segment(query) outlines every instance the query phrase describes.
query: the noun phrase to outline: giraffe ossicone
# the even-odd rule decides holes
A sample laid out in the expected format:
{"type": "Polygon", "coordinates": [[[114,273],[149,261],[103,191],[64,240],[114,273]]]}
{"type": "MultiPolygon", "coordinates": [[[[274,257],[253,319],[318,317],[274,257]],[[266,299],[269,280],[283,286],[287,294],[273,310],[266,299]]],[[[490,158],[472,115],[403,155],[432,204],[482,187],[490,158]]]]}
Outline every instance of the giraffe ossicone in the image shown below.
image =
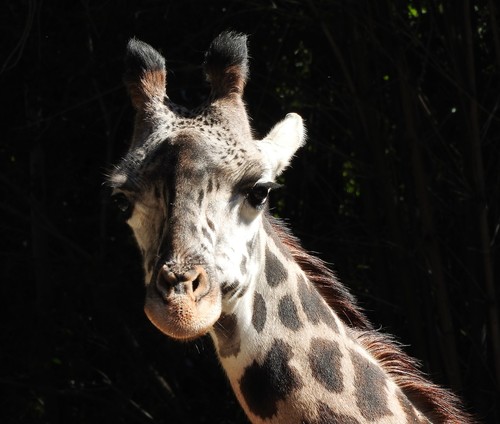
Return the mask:
{"type": "Polygon", "coordinates": [[[261,140],[254,139],[242,97],[248,74],[247,38],[239,33],[225,32],[213,41],[205,56],[204,69],[212,91],[206,102],[196,109],[190,110],[174,103],[168,98],[165,59],[149,45],[134,39],[127,48],[125,81],[136,113],[134,132],[129,150],[108,179],[133,231],[143,257],[146,293],[145,311],[152,323],[168,336],[182,340],[193,339],[207,333],[211,335],[220,360],[241,406],[252,423],[465,423],[471,421],[452,394],[424,379],[410,358],[391,340],[373,329],[347,290],[320,260],[306,253],[284,226],[267,213],[268,192],[277,186],[276,179],[285,169],[305,139],[304,125],[299,115],[290,113],[261,140]]]}

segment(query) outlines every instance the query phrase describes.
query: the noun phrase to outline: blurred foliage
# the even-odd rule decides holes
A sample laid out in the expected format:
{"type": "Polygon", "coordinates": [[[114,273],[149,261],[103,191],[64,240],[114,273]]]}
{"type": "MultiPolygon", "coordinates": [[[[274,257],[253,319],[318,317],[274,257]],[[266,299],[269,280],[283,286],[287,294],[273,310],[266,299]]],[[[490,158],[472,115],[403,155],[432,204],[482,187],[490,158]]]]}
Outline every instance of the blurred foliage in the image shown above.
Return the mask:
{"type": "Polygon", "coordinates": [[[371,319],[408,345],[408,352],[417,356],[433,380],[454,388],[484,422],[499,422],[499,378],[498,282],[500,207],[500,121],[498,112],[500,88],[499,6],[493,0],[435,1],[244,0],[224,1],[75,1],[7,0],[0,11],[1,33],[0,78],[3,106],[0,146],[2,321],[0,357],[1,423],[246,423],[216,359],[209,338],[184,345],[161,336],[144,317],[141,263],[129,230],[113,214],[102,182],[108,169],[125,151],[134,116],[121,81],[123,51],[129,37],[136,36],[164,52],[168,63],[169,95],[177,102],[195,106],[207,92],[200,66],[207,43],[222,30],[233,29],[250,34],[251,74],[245,96],[256,133],[263,134],[288,111],[298,112],[307,120],[308,142],[284,177],[285,188],[274,195],[275,213],[287,219],[305,246],[329,261],[366,308],[371,319]]]}

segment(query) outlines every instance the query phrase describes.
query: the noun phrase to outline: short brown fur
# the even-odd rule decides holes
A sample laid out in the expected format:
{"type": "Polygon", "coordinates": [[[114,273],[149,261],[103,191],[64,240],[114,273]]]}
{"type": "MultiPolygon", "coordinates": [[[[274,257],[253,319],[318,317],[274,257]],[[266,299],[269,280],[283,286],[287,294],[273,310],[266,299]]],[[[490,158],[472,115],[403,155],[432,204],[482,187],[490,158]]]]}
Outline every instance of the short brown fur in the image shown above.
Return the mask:
{"type": "Polygon", "coordinates": [[[136,110],[142,110],[148,107],[147,103],[153,100],[163,102],[164,88],[166,84],[166,74],[164,70],[145,70],[138,83],[126,81],[132,104],[136,110]]]}

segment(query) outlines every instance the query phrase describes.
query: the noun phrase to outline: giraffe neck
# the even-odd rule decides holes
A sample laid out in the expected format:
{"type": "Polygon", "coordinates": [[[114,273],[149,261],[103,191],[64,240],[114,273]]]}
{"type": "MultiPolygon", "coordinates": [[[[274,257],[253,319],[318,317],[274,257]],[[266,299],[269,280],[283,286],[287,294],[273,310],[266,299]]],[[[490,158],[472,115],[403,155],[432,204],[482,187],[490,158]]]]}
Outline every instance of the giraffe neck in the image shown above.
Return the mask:
{"type": "Polygon", "coordinates": [[[261,252],[249,260],[262,264],[247,283],[247,288],[222,315],[212,333],[219,357],[239,401],[252,422],[301,423],[341,422],[346,423],[384,423],[427,422],[423,416],[414,408],[384,370],[356,340],[356,333],[342,322],[321,296],[269,225],[265,222],[256,239],[256,251],[261,252]]]}

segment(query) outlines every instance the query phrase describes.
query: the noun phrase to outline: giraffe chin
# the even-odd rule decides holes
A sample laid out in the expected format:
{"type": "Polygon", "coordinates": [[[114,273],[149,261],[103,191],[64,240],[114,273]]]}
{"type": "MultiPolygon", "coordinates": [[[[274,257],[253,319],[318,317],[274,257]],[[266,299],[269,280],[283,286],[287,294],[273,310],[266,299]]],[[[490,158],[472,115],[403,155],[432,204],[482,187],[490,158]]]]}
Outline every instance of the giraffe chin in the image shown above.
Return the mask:
{"type": "Polygon", "coordinates": [[[219,318],[221,314],[221,298],[220,291],[217,286],[212,286],[211,290],[204,296],[199,299],[194,299],[187,294],[171,294],[167,299],[163,299],[156,290],[148,287],[147,290],[144,310],[149,320],[163,333],[175,339],[182,340],[192,340],[204,335],[208,332],[219,318]]]}

